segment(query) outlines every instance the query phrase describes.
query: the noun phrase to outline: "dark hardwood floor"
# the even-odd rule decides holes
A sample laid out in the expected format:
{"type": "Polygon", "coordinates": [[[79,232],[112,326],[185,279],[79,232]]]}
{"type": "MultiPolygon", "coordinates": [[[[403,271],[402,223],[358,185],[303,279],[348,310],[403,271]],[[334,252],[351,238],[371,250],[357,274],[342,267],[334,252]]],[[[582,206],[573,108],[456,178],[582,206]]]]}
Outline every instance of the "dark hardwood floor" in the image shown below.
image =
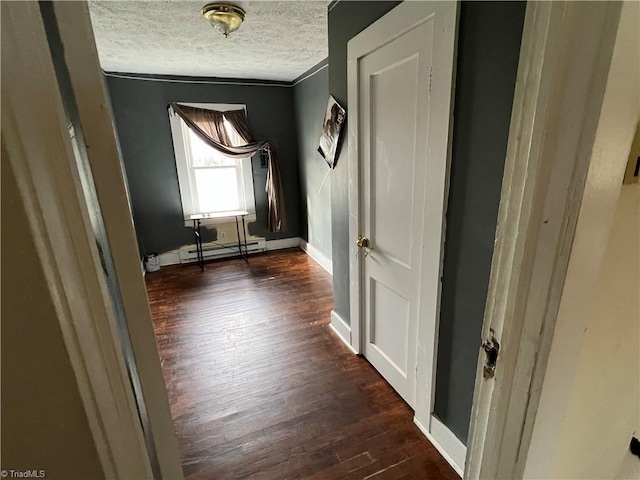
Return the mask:
{"type": "Polygon", "coordinates": [[[366,360],[353,355],[328,326],[332,307],[332,285],[330,276],[303,252],[296,249],[252,255],[248,264],[238,259],[208,262],[204,273],[195,265],[165,267],[146,276],[146,280],[158,343],[185,474],[188,479],[358,479],[393,480],[460,479],[453,470],[413,424],[413,412],[366,360]]]}

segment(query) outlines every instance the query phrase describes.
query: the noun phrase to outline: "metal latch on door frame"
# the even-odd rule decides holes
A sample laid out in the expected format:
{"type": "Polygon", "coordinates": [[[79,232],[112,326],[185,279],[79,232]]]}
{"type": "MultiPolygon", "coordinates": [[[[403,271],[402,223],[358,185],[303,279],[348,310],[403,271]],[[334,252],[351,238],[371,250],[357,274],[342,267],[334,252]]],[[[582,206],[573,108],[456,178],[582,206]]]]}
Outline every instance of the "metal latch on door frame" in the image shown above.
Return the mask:
{"type": "Polygon", "coordinates": [[[482,348],[485,353],[485,363],[483,369],[483,377],[486,379],[490,379],[494,377],[499,353],[500,346],[498,342],[493,335],[493,330],[490,330],[491,338],[485,340],[482,344],[482,348]]]}

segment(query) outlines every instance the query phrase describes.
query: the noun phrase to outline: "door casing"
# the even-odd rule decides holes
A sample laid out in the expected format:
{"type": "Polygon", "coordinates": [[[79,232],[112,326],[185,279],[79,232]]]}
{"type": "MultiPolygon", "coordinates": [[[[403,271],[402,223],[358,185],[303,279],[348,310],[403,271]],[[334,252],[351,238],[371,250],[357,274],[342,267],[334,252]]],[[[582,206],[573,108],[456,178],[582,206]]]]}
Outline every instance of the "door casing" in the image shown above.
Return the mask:
{"type": "MultiPolygon", "coordinates": [[[[595,239],[610,227],[622,180],[625,157],[617,170],[606,160],[612,151],[594,147],[620,15],[621,2],[559,2],[528,2],[526,12],[509,137],[490,280],[483,325],[483,339],[495,338],[500,346],[494,377],[483,378],[485,354],[479,349],[465,473],[465,478],[522,478],[530,445],[550,349],[566,283],[569,261],[576,253],[576,227],[595,214],[598,229],[593,228],[589,246],[576,261],[592,265],[600,261],[605,247],[595,239]]],[[[627,129],[629,146],[637,117],[637,90],[616,91],[625,99],[617,110],[612,129],[627,129]],[[630,109],[635,109],[636,117],[629,121],[630,109]]],[[[584,288],[595,279],[583,273],[580,284],[584,288]]],[[[545,448],[555,440],[551,434],[544,437],[545,448]]],[[[561,382],[570,383],[572,378],[564,372],[561,382]]],[[[582,310],[571,307],[574,314],[582,310]]]]}
{"type": "Polygon", "coordinates": [[[126,332],[119,331],[109,296],[74,153],[43,19],[37,2],[4,2],[2,6],[3,22],[2,38],[10,46],[3,55],[3,65],[21,65],[21,68],[7,68],[2,81],[3,116],[2,141],[15,172],[17,182],[27,210],[32,234],[37,241],[39,257],[53,297],[57,299],[56,312],[105,478],[184,478],[149,310],[125,181],[103,76],[99,63],[86,2],[54,2],[55,21],[64,49],[64,57],[77,107],[101,211],[128,322],[126,332]],[[154,451],[146,440],[136,395],[126,369],[120,335],[130,336],[145,404],[154,451]]]}

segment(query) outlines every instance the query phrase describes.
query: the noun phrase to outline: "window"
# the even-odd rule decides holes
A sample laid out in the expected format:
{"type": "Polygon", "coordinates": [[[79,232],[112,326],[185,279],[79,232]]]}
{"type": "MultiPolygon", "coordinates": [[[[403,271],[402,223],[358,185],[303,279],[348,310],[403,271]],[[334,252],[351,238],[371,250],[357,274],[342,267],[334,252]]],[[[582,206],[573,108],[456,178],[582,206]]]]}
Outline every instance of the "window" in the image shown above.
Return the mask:
{"type": "MultiPolygon", "coordinates": [[[[188,220],[190,214],[203,213],[221,213],[242,210],[248,211],[255,217],[255,205],[251,162],[251,158],[239,160],[226,157],[210,146],[203,140],[176,114],[170,110],[170,118],[184,218],[188,220]]],[[[201,108],[208,108],[222,111],[238,109],[239,105],[217,105],[185,104],[201,108]]],[[[241,139],[230,125],[226,124],[228,133],[236,145],[243,144],[241,139]]]]}

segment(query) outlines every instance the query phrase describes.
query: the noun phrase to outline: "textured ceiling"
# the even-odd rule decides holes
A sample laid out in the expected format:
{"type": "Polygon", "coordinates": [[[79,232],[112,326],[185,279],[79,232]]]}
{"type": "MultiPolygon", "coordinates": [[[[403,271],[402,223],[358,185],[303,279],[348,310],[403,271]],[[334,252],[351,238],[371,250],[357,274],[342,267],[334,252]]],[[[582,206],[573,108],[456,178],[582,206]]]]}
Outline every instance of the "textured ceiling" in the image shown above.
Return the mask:
{"type": "Polygon", "coordinates": [[[104,71],[113,72],[200,76],[291,81],[327,56],[327,1],[256,1],[232,2],[246,10],[246,19],[240,28],[226,39],[201,16],[200,9],[207,1],[89,1],[89,7],[101,65],[104,71]]]}

